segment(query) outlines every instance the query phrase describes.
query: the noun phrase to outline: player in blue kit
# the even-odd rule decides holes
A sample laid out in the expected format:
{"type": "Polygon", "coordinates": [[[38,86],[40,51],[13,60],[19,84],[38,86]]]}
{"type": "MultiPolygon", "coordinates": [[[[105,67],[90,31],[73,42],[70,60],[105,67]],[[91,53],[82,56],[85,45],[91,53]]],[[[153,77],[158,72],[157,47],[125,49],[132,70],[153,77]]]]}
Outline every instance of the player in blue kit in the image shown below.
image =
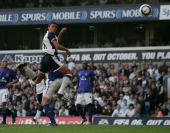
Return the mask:
{"type": "Polygon", "coordinates": [[[8,61],[7,59],[3,59],[1,63],[0,72],[0,107],[2,111],[3,119],[2,124],[6,124],[6,117],[9,113],[11,115],[13,120],[12,119],[13,124],[15,121],[16,115],[14,110],[12,110],[8,109],[8,104],[9,98],[8,100],[9,95],[9,91],[8,89],[14,84],[18,82],[17,76],[15,72],[11,69],[8,68],[8,61]]]}
{"type": "Polygon", "coordinates": [[[83,69],[78,72],[77,71],[76,77],[77,75],[77,98],[75,103],[77,107],[78,111],[80,114],[82,118],[82,120],[81,124],[84,124],[87,120],[85,114],[86,116],[86,111],[88,111],[88,117],[89,115],[88,122],[90,125],[92,122],[93,106],[92,104],[93,100],[93,81],[95,80],[95,76],[93,70],[88,70],[88,65],[85,61],[85,63],[83,63],[83,69]]]}
{"type": "Polygon", "coordinates": [[[44,108],[46,114],[49,118],[51,122],[50,124],[49,122],[49,126],[56,126],[57,124],[55,120],[55,115],[54,113],[49,106],[49,103],[53,95],[54,93],[55,95],[55,91],[59,89],[62,84],[63,80],[64,80],[63,78],[63,74],[58,72],[54,72],[52,71],[48,73],[48,78],[46,82],[46,88],[43,93],[42,102],[43,103],[41,103],[44,108]]]}

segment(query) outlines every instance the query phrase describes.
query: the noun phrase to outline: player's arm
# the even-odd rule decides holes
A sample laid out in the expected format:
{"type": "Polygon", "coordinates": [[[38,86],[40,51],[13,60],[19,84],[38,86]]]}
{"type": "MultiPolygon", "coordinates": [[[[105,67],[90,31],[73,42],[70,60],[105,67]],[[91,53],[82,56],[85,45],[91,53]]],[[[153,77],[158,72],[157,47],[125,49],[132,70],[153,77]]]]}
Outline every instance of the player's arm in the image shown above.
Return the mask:
{"type": "Polygon", "coordinates": [[[18,82],[18,79],[14,79],[16,80],[12,80],[12,82],[7,83],[7,87],[10,87],[14,84],[18,82]]]}
{"type": "Polygon", "coordinates": [[[91,76],[92,82],[97,80],[97,78],[93,70],[91,73],[91,76]]]}
{"type": "Polygon", "coordinates": [[[79,86],[79,81],[80,83],[79,79],[78,72],[75,74],[75,78],[74,81],[76,85],[76,90],[77,90],[79,86]]]}
{"type": "Polygon", "coordinates": [[[6,84],[8,85],[5,86],[10,87],[14,84],[18,82],[18,78],[16,72],[12,71],[11,70],[11,75],[12,81],[6,84]]]}
{"type": "Polygon", "coordinates": [[[55,47],[56,48],[60,50],[65,51],[68,56],[72,55],[71,54],[71,52],[66,48],[58,43],[57,40],[53,40],[52,42],[55,47]]]}
{"type": "Polygon", "coordinates": [[[48,38],[50,42],[54,45],[54,47],[58,49],[66,52],[69,57],[71,55],[71,53],[68,49],[63,46],[56,40],[55,33],[51,32],[48,34],[48,38]]]}
{"type": "Polygon", "coordinates": [[[45,73],[41,72],[38,72],[38,73],[34,82],[36,83],[34,84],[37,84],[41,82],[45,77],[45,73]]]}
{"type": "Polygon", "coordinates": [[[58,41],[60,44],[63,37],[63,35],[67,30],[67,28],[65,27],[63,28],[62,28],[58,36],[58,41]]]}

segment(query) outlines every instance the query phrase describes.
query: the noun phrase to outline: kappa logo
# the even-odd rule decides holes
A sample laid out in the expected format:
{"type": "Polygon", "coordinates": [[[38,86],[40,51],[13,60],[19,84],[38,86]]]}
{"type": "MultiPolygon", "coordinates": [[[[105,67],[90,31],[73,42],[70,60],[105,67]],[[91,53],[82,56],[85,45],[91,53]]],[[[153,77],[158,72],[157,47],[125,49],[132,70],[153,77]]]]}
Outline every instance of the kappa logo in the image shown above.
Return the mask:
{"type": "Polygon", "coordinates": [[[106,119],[102,119],[97,123],[100,125],[109,125],[109,121],[106,119]]]}
{"type": "Polygon", "coordinates": [[[12,57],[10,56],[12,55],[5,55],[3,59],[1,60],[6,59],[7,59],[9,63],[14,63],[14,61],[12,57]]]}

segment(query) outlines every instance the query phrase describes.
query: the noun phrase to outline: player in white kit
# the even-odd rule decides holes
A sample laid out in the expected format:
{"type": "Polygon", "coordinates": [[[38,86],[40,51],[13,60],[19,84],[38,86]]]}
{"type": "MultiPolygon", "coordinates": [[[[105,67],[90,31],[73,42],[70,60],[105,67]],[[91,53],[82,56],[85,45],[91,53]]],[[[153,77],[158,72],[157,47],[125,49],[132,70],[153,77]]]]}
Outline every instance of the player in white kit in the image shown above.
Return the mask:
{"type": "Polygon", "coordinates": [[[43,108],[41,104],[43,95],[43,91],[45,91],[46,87],[44,78],[40,83],[36,85],[36,91],[35,89],[36,93],[36,98],[38,105],[37,111],[36,114],[33,119],[34,122],[37,123],[39,122],[39,119],[41,115],[43,108]]]}

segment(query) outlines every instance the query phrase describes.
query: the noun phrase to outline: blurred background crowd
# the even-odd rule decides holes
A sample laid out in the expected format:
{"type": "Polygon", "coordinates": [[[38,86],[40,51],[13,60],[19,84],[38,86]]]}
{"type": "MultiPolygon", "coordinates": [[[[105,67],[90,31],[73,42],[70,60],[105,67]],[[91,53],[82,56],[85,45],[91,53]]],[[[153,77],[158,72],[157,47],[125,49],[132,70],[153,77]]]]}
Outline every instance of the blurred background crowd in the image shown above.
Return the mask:
{"type": "MultiPolygon", "coordinates": [[[[163,81],[166,75],[170,74],[170,67],[164,60],[161,64],[154,63],[150,61],[136,62],[135,61],[132,63],[125,63],[119,62],[115,64],[110,63],[104,64],[100,63],[96,64],[90,63],[88,69],[94,70],[97,80],[94,81],[94,86],[93,90],[94,96],[94,100],[93,102],[94,108],[93,112],[95,116],[100,115],[118,117],[155,117],[170,116],[170,101],[166,97],[163,86],[163,81]]],[[[33,116],[36,114],[37,104],[36,99],[36,95],[34,90],[31,86],[28,77],[18,72],[19,82],[10,89],[10,108],[15,108],[17,112],[17,117],[33,116]]],[[[55,111],[56,116],[77,116],[79,115],[76,109],[75,103],[76,97],[76,79],[73,79],[73,85],[65,89],[65,96],[69,97],[69,101],[65,102],[55,95],[53,97],[50,104],[51,108],[55,111]]],[[[78,72],[81,68],[81,64],[79,65],[75,64],[71,58],[68,63],[68,67],[75,68],[78,72]]],[[[39,66],[37,64],[33,64],[29,66],[35,71],[37,71],[39,66]]]]}
{"type": "Polygon", "coordinates": [[[0,25],[7,25],[5,26],[0,26],[0,50],[14,50],[41,49],[42,45],[41,40],[43,39],[43,35],[47,29],[46,21],[48,13],[54,12],[63,14],[66,10],[70,12],[74,12],[76,11],[71,9],[76,9],[80,14],[85,11],[89,14],[85,20],[80,23],[78,18],[76,22],[65,19],[59,17],[55,22],[61,21],[58,26],[56,36],[63,27],[65,27],[69,30],[64,34],[62,41],[62,45],[71,48],[95,48],[118,47],[155,46],[170,46],[170,40],[169,36],[170,30],[170,25],[169,21],[163,21],[159,20],[159,16],[155,17],[153,21],[149,16],[146,21],[135,19],[139,17],[136,9],[140,5],[144,3],[151,4],[149,5],[154,6],[154,11],[164,12],[166,20],[169,20],[168,14],[169,9],[168,8],[161,11],[160,5],[170,5],[170,0],[0,0],[0,10],[3,12],[0,15],[0,21],[5,23],[0,25]],[[20,22],[28,21],[27,25],[12,23],[16,26],[12,26],[4,21],[7,21],[9,12],[16,15],[22,16],[17,19],[18,23],[20,19],[26,19],[28,20],[23,20],[20,22]],[[91,19],[95,10],[98,11],[98,10],[104,12],[99,15],[95,14],[96,17],[101,18],[101,22],[96,19],[91,19]],[[118,7],[121,11],[125,12],[124,17],[118,18],[118,7]],[[103,16],[105,11],[112,11],[112,7],[114,13],[108,13],[107,12],[108,16],[103,16]],[[39,20],[43,22],[42,24],[39,24],[39,20]],[[89,23],[89,21],[94,20],[94,22],[89,23]],[[120,19],[121,22],[116,20],[120,19]],[[68,23],[65,21],[70,21],[68,23]],[[128,21],[125,18],[127,17],[128,21]],[[33,12],[36,10],[34,14],[33,12]],[[20,14],[22,11],[22,15],[20,14]]]}
{"type": "Polygon", "coordinates": [[[78,6],[99,5],[119,4],[134,4],[149,3],[156,4],[160,3],[169,2],[169,0],[1,0],[0,7],[1,8],[29,8],[46,7],[51,7],[68,6],[78,6]]]}

